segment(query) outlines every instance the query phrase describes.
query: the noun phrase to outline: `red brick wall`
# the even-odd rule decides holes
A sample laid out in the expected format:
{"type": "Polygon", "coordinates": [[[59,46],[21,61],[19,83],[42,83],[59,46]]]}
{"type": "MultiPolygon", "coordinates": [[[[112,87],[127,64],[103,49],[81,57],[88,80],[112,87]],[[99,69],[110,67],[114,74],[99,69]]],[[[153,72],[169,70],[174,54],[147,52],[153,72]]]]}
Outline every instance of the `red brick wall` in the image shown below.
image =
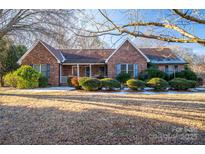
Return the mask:
{"type": "Polygon", "coordinates": [[[33,49],[33,50],[29,52],[29,53],[22,61],[22,65],[39,64],[50,64],[50,73],[49,84],[51,84],[53,86],[58,86],[59,84],[59,64],[57,62],[56,58],[40,43],[38,43],[33,49]]]}
{"type": "Polygon", "coordinates": [[[116,74],[115,69],[115,65],[118,64],[128,63],[129,64],[138,64],[138,74],[142,71],[146,69],[147,69],[147,63],[145,58],[140,54],[138,50],[137,50],[127,41],[126,41],[113,56],[109,59],[108,64],[108,77],[114,78],[116,74]]]}

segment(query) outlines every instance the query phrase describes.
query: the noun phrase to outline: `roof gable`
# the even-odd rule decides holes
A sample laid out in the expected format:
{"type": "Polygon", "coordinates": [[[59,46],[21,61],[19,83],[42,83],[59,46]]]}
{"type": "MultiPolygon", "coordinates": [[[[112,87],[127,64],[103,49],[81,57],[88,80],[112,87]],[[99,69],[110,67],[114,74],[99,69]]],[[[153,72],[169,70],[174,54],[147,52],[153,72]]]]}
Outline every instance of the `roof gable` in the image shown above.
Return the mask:
{"type": "Polygon", "coordinates": [[[16,62],[19,64],[21,64],[22,60],[36,47],[39,43],[43,45],[56,59],[58,62],[59,63],[61,63],[63,59],[63,54],[62,56],[60,51],[58,51],[46,43],[40,40],[38,40],[24,55],[16,62]]]}
{"type": "Polygon", "coordinates": [[[40,40],[35,43],[18,61],[17,63],[21,64],[22,61],[26,56],[28,54],[40,43],[55,57],[59,64],[60,63],[107,63],[112,56],[117,52],[118,52],[121,47],[127,42],[138,52],[145,58],[147,62],[149,62],[157,64],[165,64],[169,63],[178,64],[185,64],[186,62],[180,57],[173,53],[171,49],[169,48],[137,48],[131,40],[127,39],[120,44],[117,49],[56,49],[44,42],[40,40]]]}
{"type": "Polygon", "coordinates": [[[137,50],[135,51],[137,51],[145,58],[147,62],[151,62],[150,61],[143,52],[142,52],[137,48],[135,46],[130,39],[127,39],[121,43],[118,47],[118,48],[114,50],[112,54],[107,58],[105,62],[107,63],[114,54],[119,51],[120,48],[127,42],[137,50]]]}
{"type": "Polygon", "coordinates": [[[64,58],[64,57],[61,52],[61,51],[54,48],[46,43],[42,41],[39,42],[41,43],[45,46],[43,47],[46,47],[49,52],[57,59],[59,63],[62,62],[63,62],[64,58]]]}

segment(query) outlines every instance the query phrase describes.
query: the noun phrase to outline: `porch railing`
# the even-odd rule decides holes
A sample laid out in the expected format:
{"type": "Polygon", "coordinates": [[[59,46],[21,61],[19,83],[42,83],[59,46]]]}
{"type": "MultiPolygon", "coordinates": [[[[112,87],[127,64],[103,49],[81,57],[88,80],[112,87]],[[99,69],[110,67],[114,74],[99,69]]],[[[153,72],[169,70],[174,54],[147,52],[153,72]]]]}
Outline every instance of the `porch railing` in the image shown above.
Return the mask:
{"type": "Polygon", "coordinates": [[[66,84],[68,79],[68,77],[66,76],[61,76],[61,81],[60,79],[61,83],[66,84]]]}

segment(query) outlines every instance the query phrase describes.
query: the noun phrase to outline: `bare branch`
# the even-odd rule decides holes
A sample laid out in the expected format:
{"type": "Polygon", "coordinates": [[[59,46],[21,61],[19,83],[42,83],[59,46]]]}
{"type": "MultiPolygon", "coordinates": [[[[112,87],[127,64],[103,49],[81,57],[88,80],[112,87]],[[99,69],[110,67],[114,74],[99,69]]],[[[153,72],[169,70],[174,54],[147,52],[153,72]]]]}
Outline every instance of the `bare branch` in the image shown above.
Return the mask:
{"type": "Polygon", "coordinates": [[[127,24],[121,25],[117,25],[112,19],[108,17],[107,13],[101,10],[99,10],[100,14],[105,18],[105,20],[109,22],[111,26],[106,26],[106,27],[104,30],[103,28],[95,30],[97,31],[84,29],[89,35],[86,35],[86,37],[90,37],[106,35],[113,35],[117,36],[119,35],[128,34],[135,37],[140,37],[153,39],[170,42],[189,43],[198,43],[204,45],[205,45],[205,39],[203,39],[195,35],[190,33],[187,29],[183,27],[173,23],[166,20],[163,22],[146,22],[136,21],[138,22],[133,21],[127,24]],[[138,31],[136,31],[136,27],[141,27],[139,26],[148,27],[154,27],[164,29],[164,33],[165,32],[168,30],[172,30],[175,34],[179,33],[178,34],[176,38],[172,33],[170,36],[162,33],[157,34],[159,35],[153,33],[151,34],[146,34],[142,32],[138,31]],[[132,30],[130,29],[131,27],[132,29],[132,30]],[[179,35],[180,33],[180,37],[179,35]]]}
{"type": "Polygon", "coordinates": [[[205,20],[197,18],[193,16],[189,15],[186,13],[184,13],[177,9],[173,9],[173,13],[174,12],[181,17],[190,21],[197,22],[195,23],[205,24],[205,20]]]}

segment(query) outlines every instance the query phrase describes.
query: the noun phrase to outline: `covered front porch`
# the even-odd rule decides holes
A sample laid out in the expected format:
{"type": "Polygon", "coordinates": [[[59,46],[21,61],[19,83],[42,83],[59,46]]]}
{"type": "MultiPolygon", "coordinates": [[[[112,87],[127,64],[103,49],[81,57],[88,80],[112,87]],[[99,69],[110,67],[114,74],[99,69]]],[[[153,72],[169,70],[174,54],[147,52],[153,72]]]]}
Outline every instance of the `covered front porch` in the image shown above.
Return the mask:
{"type": "Polygon", "coordinates": [[[107,77],[107,65],[104,63],[72,63],[65,63],[61,65],[60,66],[60,84],[67,84],[68,77],[89,77],[100,78],[107,77]]]}

